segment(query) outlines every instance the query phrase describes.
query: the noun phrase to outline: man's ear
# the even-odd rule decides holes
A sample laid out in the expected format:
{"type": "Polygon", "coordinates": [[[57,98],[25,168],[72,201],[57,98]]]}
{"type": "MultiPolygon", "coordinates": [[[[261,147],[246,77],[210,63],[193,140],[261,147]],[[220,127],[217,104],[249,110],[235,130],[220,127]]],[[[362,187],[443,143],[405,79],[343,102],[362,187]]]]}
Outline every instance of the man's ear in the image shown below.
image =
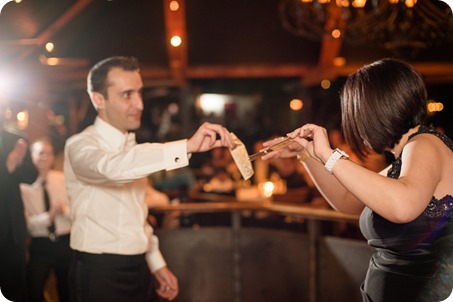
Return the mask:
{"type": "Polygon", "coordinates": [[[97,111],[101,109],[104,109],[105,105],[105,99],[103,95],[101,93],[97,92],[92,92],[91,98],[93,105],[97,111]]]}

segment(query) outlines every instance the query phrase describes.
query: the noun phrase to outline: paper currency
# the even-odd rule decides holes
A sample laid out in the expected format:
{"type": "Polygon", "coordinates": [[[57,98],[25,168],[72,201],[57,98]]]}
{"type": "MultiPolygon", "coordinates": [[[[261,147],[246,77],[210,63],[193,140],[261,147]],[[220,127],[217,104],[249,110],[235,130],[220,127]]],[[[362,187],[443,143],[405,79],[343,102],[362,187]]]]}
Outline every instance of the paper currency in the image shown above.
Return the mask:
{"type": "Polygon", "coordinates": [[[230,152],[244,180],[248,180],[254,173],[253,167],[251,162],[249,159],[248,153],[246,149],[244,144],[242,142],[235,134],[231,132],[230,134],[235,144],[234,148],[230,149],[230,152]]]}

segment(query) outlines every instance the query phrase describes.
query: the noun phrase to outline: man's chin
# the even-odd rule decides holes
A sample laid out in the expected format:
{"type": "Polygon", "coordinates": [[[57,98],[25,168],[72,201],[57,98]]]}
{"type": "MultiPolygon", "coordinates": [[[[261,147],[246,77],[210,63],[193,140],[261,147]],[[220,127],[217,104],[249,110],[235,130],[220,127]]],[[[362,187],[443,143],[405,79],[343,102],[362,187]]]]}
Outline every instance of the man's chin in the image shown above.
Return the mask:
{"type": "Polygon", "coordinates": [[[140,128],[141,124],[140,120],[139,122],[130,123],[129,127],[129,131],[134,131],[140,128]]]}

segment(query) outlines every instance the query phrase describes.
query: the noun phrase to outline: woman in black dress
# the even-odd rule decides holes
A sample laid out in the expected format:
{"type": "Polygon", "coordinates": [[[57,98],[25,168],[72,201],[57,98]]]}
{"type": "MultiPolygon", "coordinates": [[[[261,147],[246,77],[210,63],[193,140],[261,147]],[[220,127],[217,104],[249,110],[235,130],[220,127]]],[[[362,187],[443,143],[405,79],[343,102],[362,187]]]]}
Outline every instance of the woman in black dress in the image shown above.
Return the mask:
{"type": "MultiPolygon", "coordinates": [[[[341,97],[342,127],[346,140],[356,154],[364,157],[372,150],[378,153],[392,152],[395,158],[391,165],[379,173],[372,172],[348,159],[348,154],[339,149],[331,150],[326,129],[314,124],[307,124],[287,135],[297,143],[266,155],[263,159],[297,156],[308,170],[318,188],[330,204],[339,211],[360,215],[360,228],[368,243],[377,249],[371,259],[366,277],[361,288],[363,301],[383,302],[404,301],[443,301],[451,294],[453,283],[453,142],[446,136],[425,125],[427,93],[422,78],[409,64],[393,59],[384,59],[365,66],[347,78],[341,97]]],[[[265,148],[276,142],[272,140],[264,143],[265,148]]]]}

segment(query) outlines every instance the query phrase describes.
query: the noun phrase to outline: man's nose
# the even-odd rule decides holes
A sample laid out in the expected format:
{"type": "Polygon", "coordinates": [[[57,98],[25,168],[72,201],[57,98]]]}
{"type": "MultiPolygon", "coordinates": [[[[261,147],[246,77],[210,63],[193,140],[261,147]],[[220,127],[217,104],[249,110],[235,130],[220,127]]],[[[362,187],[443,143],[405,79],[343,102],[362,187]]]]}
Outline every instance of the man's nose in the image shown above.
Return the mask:
{"type": "Polygon", "coordinates": [[[143,110],[144,106],[143,104],[143,100],[141,96],[136,96],[136,98],[134,100],[134,107],[140,110],[143,110]]]}

